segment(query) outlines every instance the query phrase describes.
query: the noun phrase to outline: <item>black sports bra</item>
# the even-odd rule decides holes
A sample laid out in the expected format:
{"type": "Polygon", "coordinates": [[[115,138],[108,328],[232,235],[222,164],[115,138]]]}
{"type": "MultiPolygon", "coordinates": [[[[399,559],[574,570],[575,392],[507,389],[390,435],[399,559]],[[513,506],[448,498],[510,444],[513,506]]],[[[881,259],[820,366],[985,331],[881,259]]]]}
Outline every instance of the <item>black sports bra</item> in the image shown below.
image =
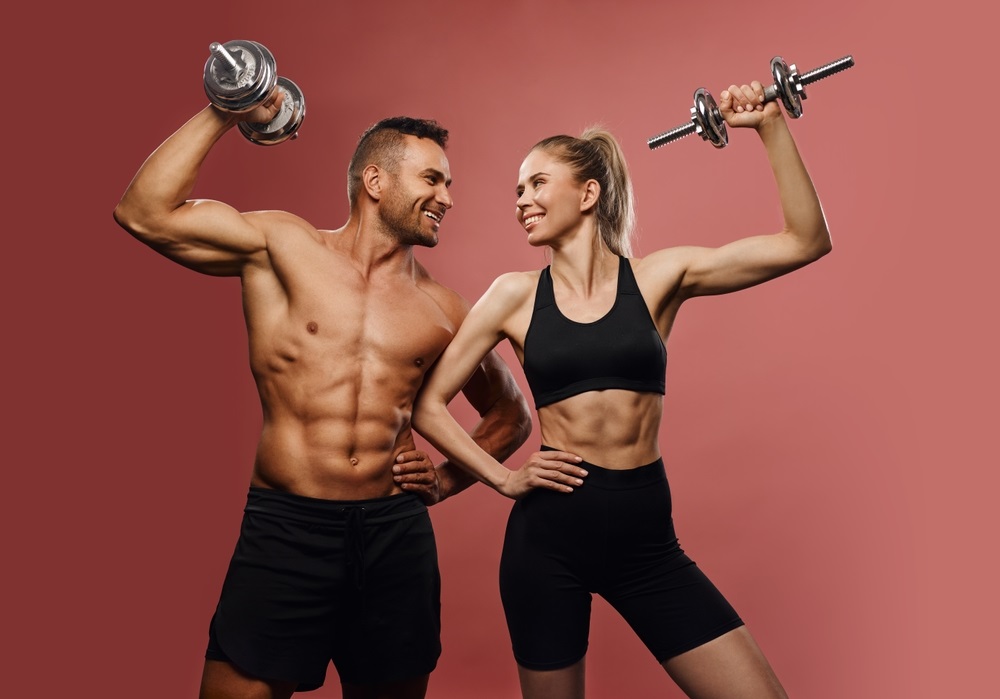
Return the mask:
{"type": "Polygon", "coordinates": [[[665,394],[666,349],[639,290],[627,258],[620,257],[616,302],[606,316],[589,323],[575,322],[562,315],[555,302],[550,267],[543,269],[539,277],[532,316],[525,338],[523,368],[537,409],[584,392],[608,389],[620,389],[665,394]]]}

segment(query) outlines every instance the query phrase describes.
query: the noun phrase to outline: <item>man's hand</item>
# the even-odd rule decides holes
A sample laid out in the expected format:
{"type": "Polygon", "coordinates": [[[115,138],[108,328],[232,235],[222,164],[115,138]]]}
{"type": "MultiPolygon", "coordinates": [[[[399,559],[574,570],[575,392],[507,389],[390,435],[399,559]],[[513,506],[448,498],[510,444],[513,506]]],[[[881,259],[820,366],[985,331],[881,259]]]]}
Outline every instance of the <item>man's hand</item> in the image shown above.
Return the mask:
{"type": "Polygon", "coordinates": [[[262,103],[245,115],[240,115],[242,121],[246,121],[252,123],[268,123],[272,120],[280,113],[282,104],[285,97],[285,93],[276,87],[262,103]]]}
{"type": "Polygon", "coordinates": [[[415,493],[428,505],[436,504],[441,499],[440,484],[437,473],[433,464],[426,453],[418,450],[404,451],[397,455],[392,470],[394,482],[407,492],[415,493]]]}

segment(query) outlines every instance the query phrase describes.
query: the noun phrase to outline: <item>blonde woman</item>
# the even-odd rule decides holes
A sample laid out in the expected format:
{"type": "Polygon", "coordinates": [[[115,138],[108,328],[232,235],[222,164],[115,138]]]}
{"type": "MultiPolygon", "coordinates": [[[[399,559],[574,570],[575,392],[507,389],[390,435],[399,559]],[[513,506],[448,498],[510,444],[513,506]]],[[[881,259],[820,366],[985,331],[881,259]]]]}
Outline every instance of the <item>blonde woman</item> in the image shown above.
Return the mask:
{"type": "Polygon", "coordinates": [[[664,390],[667,339],[680,306],[691,297],[727,293],[762,283],[813,262],[832,249],[822,207],[777,103],[764,103],[763,87],[757,82],[724,90],[718,107],[729,127],[754,129],[762,141],[776,180],[785,226],[777,233],[743,238],[718,248],[685,246],[662,249],[641,258],[632,257],[629,240],[634,220],[631,183],[620,147],[609,133],[592,129],[579,138],[556,136],[534,145],[519,170],[516,216],[532,246],[548,246],[552,263],[545,270],[505,274],[497,279],[473,308],[426,383],[415,412],[414,426],[450,459],[504,495],[517,499],[510,514],[501,564],[501,591],[524,698],[577,699],[584,696],[584,661],[588,641],[591,594],[599,593],[622,615],[677,684],[691,697],[785,697],[784,691],[763,654],[730,604],[679,547],[672,523],[670,493],[658,445],[664,390]],[[523,365],[536,406],[544,447],[529,460],[531,467],[510,471],[475,444],[445,407],[492,348],[506,338],[523,365]]]}

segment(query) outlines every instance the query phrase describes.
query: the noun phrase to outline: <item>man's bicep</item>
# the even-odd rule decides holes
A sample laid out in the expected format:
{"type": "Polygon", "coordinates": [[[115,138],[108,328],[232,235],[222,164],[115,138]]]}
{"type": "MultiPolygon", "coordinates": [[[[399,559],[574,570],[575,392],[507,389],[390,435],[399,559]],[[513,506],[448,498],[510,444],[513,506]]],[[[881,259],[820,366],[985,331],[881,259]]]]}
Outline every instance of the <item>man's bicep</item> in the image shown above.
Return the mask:
{"type": "Polygon", "coordinates": [[[259,214],[243,214],[226,204],[210,200],[196,200],[186,202],[151,230],[138,237],[162,254],[183,265],[203,273],[221,275],[239,274],[244,264],[254,255],[264,252],[267,248],[265,231],[268,221],[259,214]]]}

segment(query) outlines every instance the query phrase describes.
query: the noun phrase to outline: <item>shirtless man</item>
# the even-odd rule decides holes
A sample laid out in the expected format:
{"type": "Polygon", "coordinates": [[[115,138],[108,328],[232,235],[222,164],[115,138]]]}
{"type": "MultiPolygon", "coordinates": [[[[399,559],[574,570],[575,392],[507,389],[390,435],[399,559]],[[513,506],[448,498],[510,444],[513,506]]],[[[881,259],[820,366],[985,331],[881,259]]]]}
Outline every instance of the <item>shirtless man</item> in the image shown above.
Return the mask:
{"type": "MultiPolygon", "coordinates": [[[[331,658],[337,667],[345,698],[422,697],[440,652],[439,585],[436,551],[426,505],[463,489],[472,480],[446,463],[435,468],[415,447],[410,425],[413,401],[426,373],[454,335],[469,307],[462,297],[434,281],[414,257],[412,245],[436,246],[443,217],[452,206],[449,166],[443,149],[448,133],[433,122],[404,118],[384,120],[364,133],[349,167],[350,218],[340,230],[319,230],[299,217],[280,211],[241,213],[218,201],[189,200],[200,166],[214,144],[241,119],[260,122],[272,119],[281,97],[241,117],[206,107],[170,137],[143,164],[114,212],[117,222],[140,241],[174,261],[202,273],[241,278],[252,371],[262,403],[263,423],[240,537],[211,626],[201,697],[283,697],[321,685],[331,658]]],[[[530,414],[516,383],[498,355],[489,356],[463,391],[482,417],[472,436],[500,461],[523,444],[530,430],[530,414]]],[[[539,482],[552,477],[552,461],[527,463],[539,482]]]]}

